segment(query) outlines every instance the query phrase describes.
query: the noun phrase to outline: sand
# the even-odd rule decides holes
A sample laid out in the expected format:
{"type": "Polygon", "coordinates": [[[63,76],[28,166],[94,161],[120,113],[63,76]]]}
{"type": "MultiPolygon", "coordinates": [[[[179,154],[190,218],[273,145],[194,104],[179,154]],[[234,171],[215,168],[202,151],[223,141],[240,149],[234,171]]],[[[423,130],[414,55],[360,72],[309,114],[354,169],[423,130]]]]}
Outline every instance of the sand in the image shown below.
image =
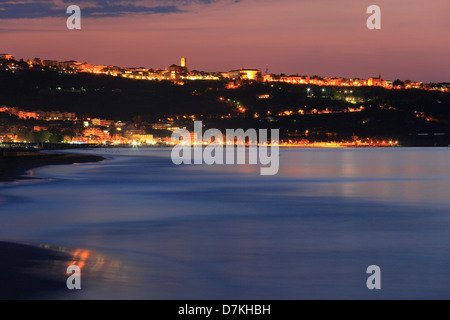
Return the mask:
{"type": "MultiPolygon", "coordinates": [[[[67,288],[66,281],[68,277],[65,273],[68,262],[72,261],[72,257],[68,254],[54,250],[45,249],[36,246],[0,241],[0,300],[33,299],[41,299],[52,293],[64,292],[67,288]]],[[[20,179],[30,179],[24,175],[27,171],[37,167],[48,165],[68,164],[94,162],[105,160],[103,157],[88,155],[41,153],[32,151],[1,150],[0,155],[0,181],[12,181],[20,179]]]]}
{"type": "Polygon", "coordinates": [[[29,245],[6,242],[0,242],[0,300],[33,299],[38,299],[51,293],[63,292],[67,289],[66,284],[67,276],[65,273],[67,265],[71,260],[71,256],[65,253],[29,245]]]}
{"type": "Polygon", "coordinates": [[[38,167],[49,165],[70,164],[78,163],[97,162],[105,160],[103,157],[91,155],[67,154],[20,151],[7,151],[3,150],[3,155],[0,155],[0,181],[11,181],[19,179],[27,179],[28,177],[24,176],[28,170],[38,167]]]}

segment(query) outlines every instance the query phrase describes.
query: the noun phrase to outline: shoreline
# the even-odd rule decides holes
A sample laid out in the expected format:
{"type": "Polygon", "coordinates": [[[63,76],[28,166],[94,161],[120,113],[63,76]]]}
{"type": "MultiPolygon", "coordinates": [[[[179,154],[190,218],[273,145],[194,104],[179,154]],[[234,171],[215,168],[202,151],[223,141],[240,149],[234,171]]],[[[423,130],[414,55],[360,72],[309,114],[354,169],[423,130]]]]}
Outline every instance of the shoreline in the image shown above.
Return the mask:
{"type": "Polygon", "coordinates": [[[11,150],[3,150],[2,154],[0,154],[0,182],[9,182],[26,179],[33,179],[25,176],[28,171],[36,168],[51,165],[66,165],[78,163],[91,163],[100,162],[105,160],[108,158],[92,155],[88,155],[64,153],[49,153],[24,150],[17,151],[11,150]]]}
{"type": "MultiPolygon", "coordinates": [[[[42,247],[38,245],[16,242],[2,239],[0,243],[0,300],[18,300],[45,299],[53,294],[63,293],[66,288],[67,275],[65,273],[67,266],[74,258],[70,253],[57,250],[47,246],[42,247]]],[[[10,182],[35,178],[27,177],[26,174],[29,170],[50,165],[72,165],[76,163],[91,163],[104,161],[108,158],[99,156],[59,153],[49,153],[24,150],[1,150],[0,159],[0,182],[10,182]]]]}
{"type": "Polygon", "coordinates": [[[35,245],[23,244],[14,242],[0,241],[0,283],[2,284],[0,290],[0,300],[18,300],[39,299],[53,293],[62,292],[66,287],[66,282],[67,276],[65,273],[68,263],[73,260],[70,254],[51,249],[39,247],[35,245]]]}

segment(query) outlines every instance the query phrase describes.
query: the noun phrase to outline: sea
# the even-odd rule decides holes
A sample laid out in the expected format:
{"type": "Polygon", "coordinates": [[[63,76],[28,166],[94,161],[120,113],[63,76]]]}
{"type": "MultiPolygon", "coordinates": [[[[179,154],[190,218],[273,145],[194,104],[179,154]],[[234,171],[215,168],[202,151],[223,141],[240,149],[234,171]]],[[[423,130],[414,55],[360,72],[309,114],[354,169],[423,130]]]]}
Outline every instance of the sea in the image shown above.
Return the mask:
{"type": "Polygon", "coordinates": [[[40,167],[29,172],[30,179],[0,184],[0,239],[42,246],[70,253],[81,270],[82,290],[68,290],[63,282],[61,291],[41,296],[52,299],[152,299],[165,300],[226,299],[239,300],[380,299],[450,299],[450,148],[280,148],[279,172],[272,176],[260,175],[260,165],[174,165],[171,159],[171,149],[134,147],[130,148],[81,149],[60,152],[101,155],[107,158],[104,162],[40,167]],[[377,279],[379,288],[369,288],[374,278],[370,266],[378,266],[377,279]]]}

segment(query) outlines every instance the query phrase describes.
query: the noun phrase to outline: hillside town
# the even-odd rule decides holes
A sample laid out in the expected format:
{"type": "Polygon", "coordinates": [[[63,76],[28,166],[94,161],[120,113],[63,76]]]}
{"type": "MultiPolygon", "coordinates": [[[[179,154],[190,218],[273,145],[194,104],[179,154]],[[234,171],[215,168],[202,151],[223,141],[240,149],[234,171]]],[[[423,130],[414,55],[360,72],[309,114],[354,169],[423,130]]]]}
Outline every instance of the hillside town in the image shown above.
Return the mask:
{"type": "Polygon", "coordinates": [[[382,87],[388,89],[410,89],[439,90],[445,92],[449,92],[450,88],[449,84],[424,83],[410,80],[385,80],[379,75],[364,79],[355,78],[351,79],[340,77],[329,78],[316,75],[312,76],[276,74],[269,74],[267,67],[264,75],[261,70],[241,67],[242,68],[225,72],[207,72],[188,69],[187,58],[181,58],[180,65],[173,64],[163,69],[160,68],[152,69],[141,67],[125,67],[106,65],[93,65],[87,62],[46,60],[38,58],[16,60],[14,56],[10,54],[0,54],[0,70],[9,70],[13,71],[28,70],[44,71],[49,70],[54,70],[66,73],[84,73],[103,74],[116,77],[121,77],[138,80],[145,80],[156,81],[169,80],[181,85],[186,81],[191,80],[229,80],[228,88],[234,88],[239,87],[240,81],[247,80],[265,82],[282,82],[294,84],[307,84],[323,86],[331,86],[348,87],[357,86],[382,87]]]}
{"type": "MultiPolygon", "coordinates": [[[[173,112],[159,102],[142,99],[146,103],[156,104],[159,114],[143,120],[138,114],[129,112],[121,105],[122,115],[131,117],[111,116],[109,110],[102,113],[108,117],[102,117],[94,112],[86,113],[79,110],[80,104],[73,109],[44,106],[45,110],[17,105],[11,106],[0,101],[0,143],[53,143],[103,145],[133,145],[166,146],[177,143],[171,140],[172,132],[180,128],[191,130],[193,121],[205,118],[219,120],[230,120],[237,125],[243,121],[248,124],[275,125],[283,129],[280,145],[289,146],[398,146],[398,133],[393,133],[390,124],[379,126],[380,121],[373,118],[382,116],[382,112],[403,113],[395,105],[373,104],[373,98],[383,102],[383,98],[369,95],[380,95],[379,91],[398,92],[428,91],[432,94],[445,94],[449,92],[449,83],[434,84],[410,81],[386,81],[380,76],[363,79],[332,78],[313,76],[263,74],[260,70],[243,68],[224,72],[205,72],[188,69],[187,58],[182,58],[179,65],[172,65],[164,69],[128,68],[67,61],[42,60],[38,58],[31,60],[16,60],[11,54],[0,54],[0,71],[7,77],[19,78],[24,74],[44,75],[53,74],[75,78],[96,73],[110,79],[124,81],[132,88],[146,80],[156,84],[189,87],[185,94],[191,97],[210,97],[217,108],[223,108],[226,112],[216,112],[212,107],[205,113],[187,109],[173,112]],[[356,122],[360,128],[349,130],[342,126],[342,114],[361,114],[356,122]],[[376,126],[372,131],[364,129],[370,125],[376,126]],[[196,86],[204,82],[206,87],[196,86]],[[318,118],[327,115],[333,116],[326,118],[318,118]]],[[[119,87],[109,88],[107,94],[98,80],[94,79],[97,86],[87,89],[83,86],[75,87],[58,86],[50,88],[33,88],[38,97],[45,97],[50,101],[56,96],[62,96],[64,107],[71,95],[86,96],[85,101],[91,101],[97,94],[121,96],[123,90],[119,87]]],[[[428,133],[420,131],[412,133],[413,137],[429,135],[439,138],[447,135],[441,119],[421,107],[407,110],[415,120],[405,119],[407,127],[412,120],[422,124],[416,130],[433,130],[428,133]],[[428,123],[436,125],[428,129],[428,123]]],[[[440,98],[433,98],[437,106],[442,105],[440,98]]],[[[183,101],[187,96],[180,95],[177,101],[183,101]]],[[[199,104],[195,99],[189,106],[199,104]]],[[[133,95],[127,94],[128,99],[134,99],[133,95]]],[[[348,123],[355,123],[347,116],[348,123]]],[[[411,136],[407,131],[400,134],[411,136]]],[[[169,96],[161,93],[165,100],[169,96]]],[[[103,105],[103,111],[108,109],[103,105]]]]}

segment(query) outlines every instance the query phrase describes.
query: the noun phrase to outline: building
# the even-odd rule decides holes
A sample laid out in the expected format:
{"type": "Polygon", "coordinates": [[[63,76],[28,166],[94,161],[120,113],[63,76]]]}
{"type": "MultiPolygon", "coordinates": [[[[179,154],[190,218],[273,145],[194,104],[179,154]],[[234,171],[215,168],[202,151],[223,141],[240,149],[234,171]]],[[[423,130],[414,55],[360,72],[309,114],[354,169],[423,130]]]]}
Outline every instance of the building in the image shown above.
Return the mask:
{"type": "Polygon", "coordinates": [[[374,77],[369,78],[367,84],[369,86],[384,86],[383,79],[382,80],[381,75],[380,75],[376,78],[372,78],[374,77]]]}
{"type": "Polygon", "coordinates": [[[181,58],[181,64],[180,66],[173,64],[167,69],[169,76],[171,79],[175,79],[179,78],[180,75],[186,76],[189,72],[187,68],[187,59],[185,58],[181,58]]]}
{"type": "Polygon", "coordinates": [[[43,66],[50,67],[57,67],[59,66],[59,62],[55,60],[43,60],[42,63],[43,66]]]}
{"type": "Polygon", "coordinates": [[[151,128],[154,130],[163,130],[174,131],[180,129],[177,125],[176,127],[173,122],[160,122],[152,124],[151,123],[151,128]]]}
{"type": "Polygon", "coordinates": [[[21,119],[33,119],[31,118],[37,119],[39,118],[39,114],[37,112],[19,111],[18,110],[17,116],[21,119]]]}
{"type": "Polygon", "coordinates": [[[345,79],[341,78],[334,78],[330,79],[326,79],[328,80],[326,84],[330,86],[342,86],[343,84],[343,80],[345,79]]]}
{"type": "Polygon", "coordinates": [[[368,84],[367,85],[367,80],[363,79],[353,79],[351,84],[354,86],[367,86],[368,84]]]}
{"type": "Polygon", "coordinates": [[[13,56],[9,54],[0,54],[0,59],[7,60],[14,60],[14,56],[13,56]]]}
{"type": "Polygon", "coordinates": [[[82,67],[82,63],[75,61],[72,60],[70,61],[59,62],[59,67],[63,69],[73,69],[80,70],[82,67]]]}
{"type": "Polygon", "coordinates": [[[91,141],[101,142],[110,140],[111,138],[108,131],[106,130],[102,130],[99,128],[93,127],[89,127],[83,131],[84,137],[88,137],[91,141]]]}
{"type": "Polygon", "coordinates": [[[125,130],[125,137],[129,139],[132,139],[134,135],[135,136],[146,135],[146,132],[144,130],[138,129],[127,129],[129,130],[125,130]]]}
{"type": "Polygon", "coordinates": [[[48,127],[42,126],[34,126],[33,131],[47,131],[48,129],[48,127]]]}
{"type": "Polygon", "coordinates": [[[66,112],[54,111],[48,111],[44,112],[42,111],[38,111],[38,119],[50,121],[51,120],[68,121],[75,120],[76,118],[75,113],[66,112]]]}
{"type": "Polygon", "coordinates": [[[408,80],[407,79],[404,83],[404,87],[407,89],[408,89],[412,88],[417,89],[421,88],[423,84],[421,83],[423,82],[415,82],[408,80]]]}
{"type": "Polygon", "coordinates": [[[262,73],[260,70],[254,69],[246,69],[242,68],[238,70],[232,70],[228,72],[228,78],[235,80],[255,80],[257,81],[262,80],[262,73]]]}
{"type": "Polygon", "coordinates": [[[174,64],[170,66],[169,66],[168,70],[170,73],[181,74],[185,74],[187,73],[187,69],[186,67],[178,66],[174,64]]]}
{"type": "Polygon", "coordinates": [[[134,141],[138,141],[142,143],[145,143],[150,144],[154,142],[153,135],[149,134],[133,134],[132,136],[132,140],[134,141]]]}
{"type": "MultiPolygon", "coordinates": [[[[310,80],[310,77],[292,76],[288,76],[284,77],[280,77],[278,81],[283,82],[295,84],[308,84],[310,80]]],[[[265,79],[268,79],[270,75],[266,75],[264,78],[266,82],[267,80],[265,79]]]]}
{"type": "Polygon", "coordinates": [[[91,120],[93,126],[101,126],[108,127],[114,122],[111,120],[107,120],[94,118],[94,119],[91,120]]]}
{"type": "Polygon", "coordinates": [[[42,65],[42,61],[41,59],[36,57],[37,58],[34,58],[32,62],[33,62],[33,65],[42,65]]]}

